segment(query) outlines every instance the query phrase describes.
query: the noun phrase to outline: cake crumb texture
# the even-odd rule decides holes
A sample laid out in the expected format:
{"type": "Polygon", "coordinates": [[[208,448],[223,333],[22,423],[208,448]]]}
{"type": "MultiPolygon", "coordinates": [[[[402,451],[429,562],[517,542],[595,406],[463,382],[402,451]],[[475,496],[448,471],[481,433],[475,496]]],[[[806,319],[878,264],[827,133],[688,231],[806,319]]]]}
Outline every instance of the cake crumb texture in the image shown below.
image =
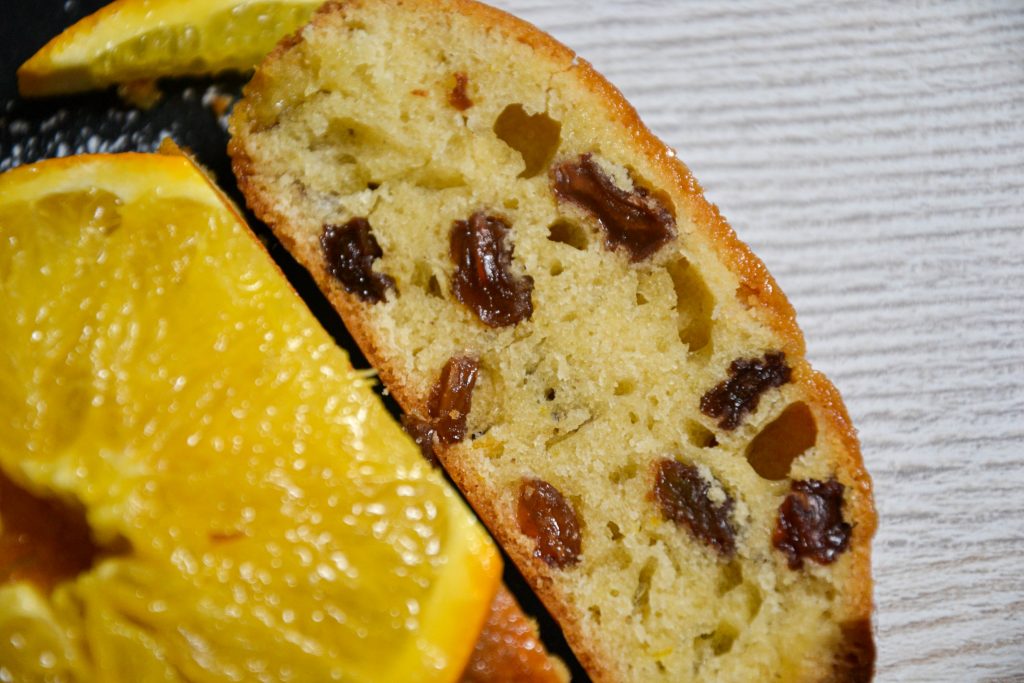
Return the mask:
{"type": "MultiPolygon", "coordinates": [[[[459,438],[432,442],[442,463],[563,627],[576,654],[596,681],[865,681],[872,676],[870,542],[876,523],[869,480],[841,399],[830,383],[808,365],[792,309],[759,260],[738,240],[672,151],[651,135],[619,92],[565,47],[523,21],[469,0],[354,0],[328,6],[262,64],[233,115],[231,153],[247,201],[318,281],[404,410],[427,421],[442,370],[453,358],[473,360],[477,369],[465,395],[472,399],[459,438]],[[364,219],[380,252],[353,255],[368,277],[392,281],[379,297],[362,297],[335,277],[322,241],[326,229],[364,219]],[[546,525],[521,527],[520,498],[538,491],[536,481],[553,488],[563,501],[550,508],[574,517],[580,538],[560,545],[557,563],[538,550],[546,525]]],[[[566,530],[551,518],[551,534],[566,530]]]]}

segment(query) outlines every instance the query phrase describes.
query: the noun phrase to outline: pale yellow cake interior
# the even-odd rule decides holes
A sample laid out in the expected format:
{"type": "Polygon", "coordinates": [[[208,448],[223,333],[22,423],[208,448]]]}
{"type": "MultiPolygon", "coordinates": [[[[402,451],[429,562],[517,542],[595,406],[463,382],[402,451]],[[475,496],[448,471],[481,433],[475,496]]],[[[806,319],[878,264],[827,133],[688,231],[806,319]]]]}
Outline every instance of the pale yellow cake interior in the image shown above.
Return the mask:
{"type": "MultiPolygon", "coordinates": [[[[296,46],[262,66],[234,120],[235,141],[251,161],[251,190],[262,198],[264,217],[295,242],[294,251],[315,273],[323,268],[319,238],[324,226],[367,217],[384,255],[374,266],[398,284],[383,304],[359,304],[359,317],[406,393],[424,399],[449,357],[470,352],[482,361],[465,443],[448,454],[497,502],[498,518],[486,521],[515,535],[516,493],[522,476],[538,477],[552,483],[572,502],[584,527],[581,562],[563,569],[534,566],[555,581],[552,592],[569,614],[571,640],[596,652],[610,680],[719,681],[822,680],[842,639],[839,623],[854,611],[844,593],[854,570],[849,552],[827,567],[811,562],[794,572],[770,539],[791,479],[845,479],[841,437],[801,380],[764,393],[756,411],[730,432],[699,411],[700,396],[726,378],[730,362],[779,350],[784,342],[737,294],[739,277],[726,267],[712,239],[693,220],[663,169],[624,131],[620,115],[580,78],[569,53],[550,53],[458,12],[432,13],[415,1],[400,11],[387,2],[356,4],[318,19],[296,46]],[[659,194],[675,215],[679,236],[651,259],[633,264],[622,251],[609,251],[593,218],[554,197],[548,171],[551,163],[588,153],[627,191],[637,183],[659,194]],[[488,328],[452,296],[451,226],[481,210],[504,218],[512,228],[515,271],[534,278],[531,319],[503,329],[488,328]],[[668,457],[697,465],[716,490],[735,498],[736,555],[728,560],[661,515],[650,495],[655,461],[668,457]],[[775,429],[790,431],[800,453],[755,437],[789,409],[775,429]],[[766,479],[750,463],[792,459],[787,478],[766,479]],[[465,74],[471,107],[461,111],[449,101],[458,73],[465,74]]],[[[847,482],[846,514],[866,504],[847,482]]]]}

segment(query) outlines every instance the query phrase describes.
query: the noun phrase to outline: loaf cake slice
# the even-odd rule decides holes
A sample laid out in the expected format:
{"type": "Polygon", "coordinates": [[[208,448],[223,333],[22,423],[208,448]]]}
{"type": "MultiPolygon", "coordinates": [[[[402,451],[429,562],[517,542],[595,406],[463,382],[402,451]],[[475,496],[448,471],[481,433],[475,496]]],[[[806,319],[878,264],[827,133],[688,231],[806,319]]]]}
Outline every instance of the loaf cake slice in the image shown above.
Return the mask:
{"type": "Polygon", "coordinates": [[[435,454],[557,619],[594,681],[865,681],[872,676],[870,541],[876,525],[870,484],[847,413],[835,388],[808,365],[792,308],[760,261],[740,242],[675,154],[648,131],[619,92],[575,54],[529,24],[471,0],[353,0],[329,4],[260,66],[233,115],[231,151],[237,178],[250,206],[315,278],[406,413],[406,424],[426,452],[435,454]]]}

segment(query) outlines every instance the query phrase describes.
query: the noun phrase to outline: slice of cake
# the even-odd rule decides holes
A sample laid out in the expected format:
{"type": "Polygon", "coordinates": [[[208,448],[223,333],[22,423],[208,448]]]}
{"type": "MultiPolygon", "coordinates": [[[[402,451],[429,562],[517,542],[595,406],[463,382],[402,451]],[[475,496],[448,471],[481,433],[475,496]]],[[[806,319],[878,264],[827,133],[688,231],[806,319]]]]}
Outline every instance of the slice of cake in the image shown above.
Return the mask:
{"type": "Polygon", "coordinates": [[[872,676],[870,542],[876,523],[870,485],[848,417],[834,386],[809,367],[792,308],[760,261],[735,236],[683,164],[645,128],[618,91],[566,48],[525,22],[470,0],[354,0],[327,6],[260,66],[233,118],[231,154],[249,204],[314,276],[407,414],[405,423],[426,453],[436,455],[551,610],[593,680],[607,681],[865,681],[872,676]]]}

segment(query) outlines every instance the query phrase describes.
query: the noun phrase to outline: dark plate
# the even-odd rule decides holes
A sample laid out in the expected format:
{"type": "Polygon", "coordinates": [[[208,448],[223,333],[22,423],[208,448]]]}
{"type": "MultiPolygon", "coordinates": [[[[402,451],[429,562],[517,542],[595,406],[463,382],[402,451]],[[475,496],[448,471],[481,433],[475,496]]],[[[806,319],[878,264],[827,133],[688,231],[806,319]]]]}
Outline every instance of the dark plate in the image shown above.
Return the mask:
{"type": "MultiPolygon", "coordinates": [[[[29,101],[18,98],[15,74],[17,67],[61,30],[107,3],[103,0],[2,0],[4,20],[0,21],[0,171],[47,158],[94,152],[153,151],[164,137],[170,136],[180,145],[187,147],[216,177],[220,185],[241,207],[245,204],[234,180],[226,150],[226,120],[217,116],[209,105],[210,98],[219,94],[238,95],[246,77],[237,75],[206,79],[175,79],[160,82],[164,98],[151,110],[143,111],[122,102],[113,92],[29,101]]],[[[356,368],[370,367],[345,329],[342,322],[308,275],[273,238],[268,229],[246,210],[246,219],[324,328],[347,350],[356,368]]],[[[569,664],[575,682],[589,680],[570,651],[561,632],[506,556],[504,579],[527,613],[538,619],[546,646],[569,664]]],[[[397,417],[401,413],[391,398],[383,397],[390,411],[397,417]]]]}

